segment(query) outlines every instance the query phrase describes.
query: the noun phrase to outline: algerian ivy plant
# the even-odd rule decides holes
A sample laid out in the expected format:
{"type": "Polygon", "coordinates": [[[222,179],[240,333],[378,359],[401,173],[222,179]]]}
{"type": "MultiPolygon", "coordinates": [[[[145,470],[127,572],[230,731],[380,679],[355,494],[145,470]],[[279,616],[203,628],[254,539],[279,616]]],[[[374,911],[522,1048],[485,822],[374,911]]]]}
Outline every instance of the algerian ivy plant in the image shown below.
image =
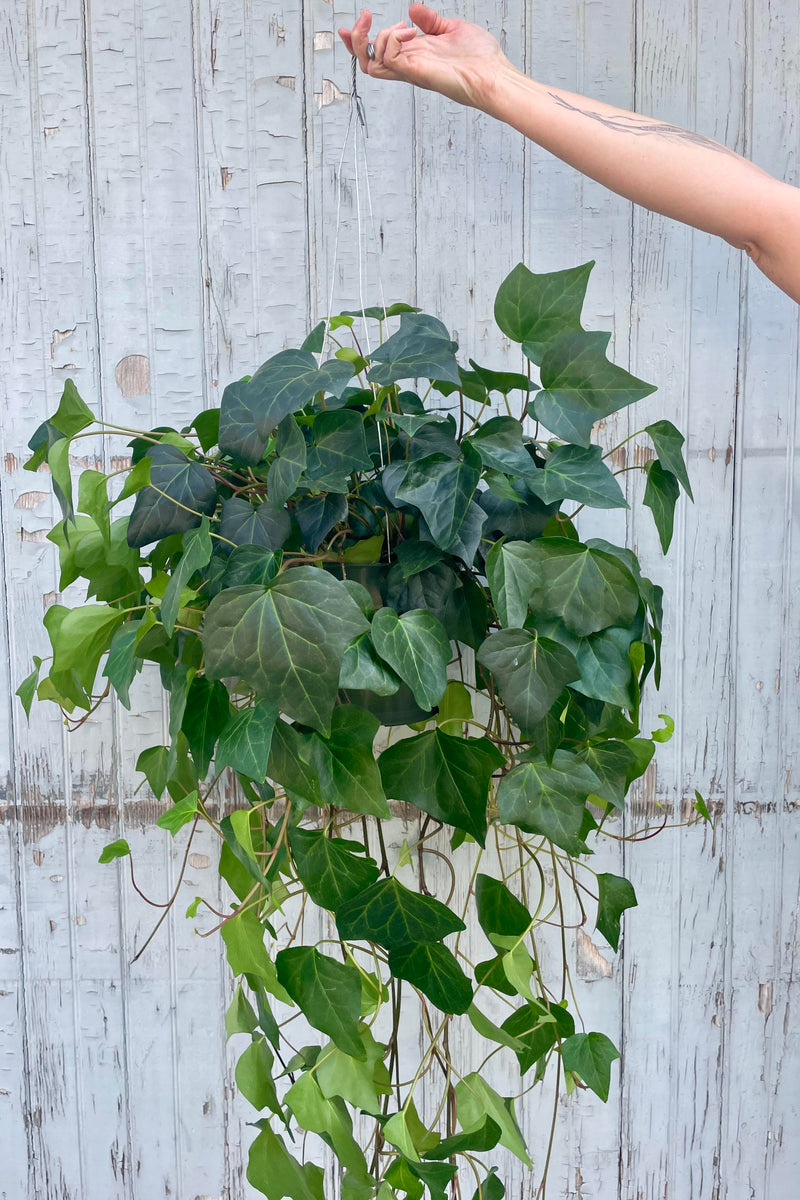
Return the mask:
{"type": "MultiPolygon", "coordinates": [[[[313,1133],[333,1152],[345,1200],[463,1196],[499,1200],[505,1189],[491,1156],[501,1146],[531,1166],[513,1100],[546,1077],[557,1090],[584,1087],[607,1099],[617,1050],[604,1033],[582,1027],[565,962],[549,978],[540,951],[545,923],[565,928],[567,902],[617,950],[622,912],[637,903],[629,880],[591,867],[592,849],[609,834],[631,788],[672,726],[644,737],[639,716],[644,680],[660,673],[662,590],[644,575],[632,550],[578,533],[578,512],[627,508],[611,451],[591,441],[595,423],[655,390],[606,358],[610,334],[583,329],[581,311],[592,262],[574,269],[537,276],[520,263],[500,287],[494,312],[500,331],[523,347],[524,374],[461,365],[444,324],[406,305],[342,314],[225,389],[220,408],[203,410],[187,428],[136,431],[122,488],[99,470],[83,470],[74,496],[68,456],[77,437],[132,433],[96,419],[68,380],[57,412],[33,434],[28,470],[48,465],[63,517],[48,536],[60,551],[61,589],[84,579],[87,603],[50,606],[43,620],[53,649],[18,689],[28,713],[34,696],[57,703],[74,729],[113,691],[124,708],[143,665],[157,664],[169,711],[169,743],[146,748],[136,764],[155,795],[170,800],[158,823],[172,835],[208,822],[220,836],[219,870],[231,898],[222,913],[198,898],[186,915],[210,910],[238,985],[225,1021],[228,1034],[247,1038],[235,1072],[239,1089],[257,1111],[247,1179],[270,1200],[323,1200],[325,1173],[315,1160],[313,1133]],[[482,1038],[506,1059],[504,1095],[487,1082],[485,1065],[467,1071],[457,1050],[482,1038]],[[395,801],[420,820],[392,862],[384,831],[395,801]],[[408,1062],[398,1035],[409,1012],[424,1030],[422,1055],[408,1062]],[[238,779],[239,804],[226,814],[214,791],[229,771],[238,779]],[[434,896],[424,866],[443,860],[452,884],[434,896]],[[470,962],[463,934],[485,938],[484,958],[470,962]],[[366,350],[356,334],[363,322],[376,349],[366,350]]],[[[646,428],[652,447],[644,496],[666,552],[680,486],[691,495],[679,431],[664,419],[646,428]]],[[[121,839],[105,849],[101,862],[130,854],[121,839]]]]}

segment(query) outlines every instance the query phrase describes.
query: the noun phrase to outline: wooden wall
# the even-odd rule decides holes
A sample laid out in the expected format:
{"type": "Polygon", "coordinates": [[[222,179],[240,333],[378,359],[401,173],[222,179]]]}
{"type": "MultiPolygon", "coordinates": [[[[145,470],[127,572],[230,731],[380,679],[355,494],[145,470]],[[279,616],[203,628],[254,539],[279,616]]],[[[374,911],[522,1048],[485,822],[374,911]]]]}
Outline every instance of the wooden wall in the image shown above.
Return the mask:
{"type": "MultiPolygon", "coordinates": [[[[159,740],[163,718],[155,679],[142,679],[132,715],[107,707],[70,740],[53,710],[36,707],[29,727],[12,693],[45,643],[40,617],[58,595],[55,549],[43,539],[54,518],[48,479],[21,471],[27,441],[70,375],[99,416],[125,426],[184,423],[234,378],[302,335],[326,307],[336,228],[336,169],[346,127],[349,60],[334,32],[354,10],[333,0],[3,0],[0,30],[0,379],[3,585],[0,705],[0,1195],[1,1200],[244,1200],[248,1110],[237,1101],[219,1017],[230,988],[215,939],[197,937],[182,911],[196,893],[215,896],[214,844],[197,840],[176,909],[144,958],[129,964],[154,921],[120,865],[98,866],[99,849],[118,835],[130,839],[140,887],[165,900],[184,851],[151,825],[158,808],[139,791],[133,766],[139,748],[159,740]]],[[[624,1068],[606,1107],[585,1094],[563,1102],[549,1196],[604,1200],[783,1200],[796,1193],[800,1159],[800,984],[798,980],[800,593],[798,454],[798,308],[728,245],[631,206],[485,117],[428,94],[363,80],[375,233],[364,227],[368,302],[376,303],[378,262],[388,300],[406,299],[439,314],[480,362],[518,364],[493,327],[492,304],[498,283],[519,259],[540,271],[597,259],[586,308],[590,327],[612,329],[614,357],[661,389],[604,430],[609,442],[666,414],[687,432],[696,506],[682,506],[677,537],[665,563],[645,512],[603,523],[604,535],[634,543],[667,592],[667,661],[662,692],[651,711],[673,714],[678,730],[630,808],[630,828],[659,813],[685,814],[698,787],[718,819],[606,855],[633,877],[639,896],[618,958],[579,930],[569,937],[586,1018],[621,1044],[624,1068]]],[[[788,182],[800,184],[800,10],[793,0],[461,0],[454,7],[501,35],[510,58],[537,78],[714,135],[788,182]]],[[[346,159],[335,299],[341,308],[358,301],[354,164],[346,159]]],[[[506,1162],[511,1200],[532,1200],[539,1179],[544,1108],[533,1092],[519,1105],[538,1152],[533,1178],[506,1162]]],[[[125,456],[124,443],[87,439],[74,467],[125,456]]],[[[381,24],[404,15],[395,0],[376,14],[381,24]]],[[[642,499],[638,473],[628,474],[631,500],[642,499]]]]}

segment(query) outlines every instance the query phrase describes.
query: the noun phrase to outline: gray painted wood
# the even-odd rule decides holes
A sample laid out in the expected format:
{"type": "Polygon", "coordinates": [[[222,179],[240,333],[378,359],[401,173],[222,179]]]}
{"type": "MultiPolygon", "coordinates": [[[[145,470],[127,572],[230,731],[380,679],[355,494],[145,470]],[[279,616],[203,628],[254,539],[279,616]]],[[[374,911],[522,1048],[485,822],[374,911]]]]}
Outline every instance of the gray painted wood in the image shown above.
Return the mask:
{"type": "MultiPolygon", "coordinates": [[[[176,909],[149,951],[132,965],[154,919],[131,887],[126,865],[99,867],[99,849],[116,835],[130,839],[140,888],[160,900],[174,887],[183,852],[151,827],[159,808],[137,788],[134,759],[164,728],[157,677],[140,678],[131,714],[108,707],[68,740],[56,713],[37,707],[29,728],[12,692],[43,645],[40,615],[59,595],[55,555],[43,536],[55,518],[47,480],[21,472],[26,442],[70,375],[98,414],[124,425],[186,421],[229,381],[296,339],[327,309],[350,64],[333,31],[353,17],[352,6],[319,0],[169,3],[165,0],[8,0],[0,17],[0,128],[3,639],[0,661],[0,779],[0,1199],[5,1200],[244,1200],[247,1130],[219,1020],[231,987],[214,938],[199,938],[181,913],[196,893],[219,905],[211,838],[198,838],[176,909]]],[[[629,871],[640,894],[619,957],[579,931],[571,948],[584,1019],[620,1040],[625,1067],[607,1106],[584,1094],[562,1103],[549,1195],[627,1200],[784,1198],[796,1189],[800,1108],[797,975],[800,560],[798,556],[798,310],[728,245],[632,207],[490,120],[431,95],[362,80],[376,233],[362,225],[366,301],[407,299],[438,313],[481,362],[516,365],[515,351],[493,333],[491,304],[499,280],[519,259],[542,271],[596,258],[586,317],[613,332],[613,354],[661,389],[601,432],[608,446],[665,413],[687,431],[697,505],[683,507],[671,556],[664,564],[646,513],[602,524],[606,536],[629,539],[667,589],[667,652],[662,692],[648,711],[674,714],[679,730],[631,803],[627,827],[687,812],[696,786],[709,798],[718,822],[602,853],[602,869],[629,871]]],[[[675,0],[634,4],[463,0],[458,11],[501,34],[511,59],[540,79],[708,132],[788,181],[799,184],[800,15],[792,0],[675,0]]],[[[342,168],[342,225],[334,288],[338,308],[359,303],[353,154],[342,168]]],[[[529,1092],[518,1109],[536,1150],[533,1179],[508,1161],[509,1195],[532,1200],[541,1168],[548,1097],[529,1092]]],[[[124,444],[84,439],[75,468],[125,455],[124,444]]],[[[492,1079],[510,1094],[517,1079],[493,1059],[492,1079]]],[[[486,1050],[474,1036],[462,1048],[475,1068],[486,1050]]],[[[630,500],[641,501],[641,481],[628,474],[630,500]]],[[[398,20],[403,8],[393,2],[378,19],[398,20]]],[[[397,823],[394,848],[415,830],[397,823]]]]}

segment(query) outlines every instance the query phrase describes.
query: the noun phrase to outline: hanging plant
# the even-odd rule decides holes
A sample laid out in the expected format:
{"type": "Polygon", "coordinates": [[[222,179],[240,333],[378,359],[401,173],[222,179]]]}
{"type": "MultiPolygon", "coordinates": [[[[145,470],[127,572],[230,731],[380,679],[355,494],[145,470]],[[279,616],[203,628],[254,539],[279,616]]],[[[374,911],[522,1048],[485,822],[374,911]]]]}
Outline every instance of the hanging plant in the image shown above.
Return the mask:
{"type": "MultiPolygon", "coordinates": [[[[238,1087],[259,1112],[247,1179],[271,1200],[323,1200],[323,1168],[299,1157],[308,1131],[326,1142],[342,1169],[345,1200],[442,1199],[449,1184],[483,1200],[505,1193],[490,1154],[502,1146],[530,1166],[512,1095],[546,1079],[556,1088],[586,1087],[607,1100],[617,1049],[603,1032],[583,1029],[563,966],[548,978],[537,944],[545,921],[564,927],[567,894],[616,951],[623,912],[637,903],[628,879],[591,869],[592,847],[612,830],[629,791],[672,726],[643,737],[639,718],[642,687],[660,673],[662,591],[644,575],[632,550],[578,533],[581,509],[627,509],[612,454],[591,441],[594,424],[655,390],[606,358],[609,334],[583,330],[580,313],[592,265],[536,276],[520,264],[504,282],[496,299],[496,323],[525,353],[525,374],[462,366],[443,323],[406,305],[341,314],[224,391],[220,408],[202,411],[187,429],[137,433],[123,487],[110,499],[108,475],[85,469],[74,497],[68,455],[75,438],[95,435],[93,415],[68,380],[58,410],[31,438],[30,471],[47,462],[64,519],[48,534],[60,551],[61,589],[83,578],[89,604],[50,606],[43,620],[53,649],[18,689],[27,712],[35,695],[59,704],[73,729],[111,691],[130,709],[130,687],[146,662],[157,664],[169,707],[169,742],[143,751],[137,765],[155,795],[171,802],[157,822],[173,836],[206,821],[221,835],[220,872],[232,899],[215,918],[238,986],[225,1020],[227,1032],[248,1039],[235,1071],[238,1087]],[[520,1074],[502,1095],[458,1051],[482,1038],[520,1074]],[[391,856],[382,830],[396,801],[419,815],[418,835],[391,856]],[[418,1062],[404,1061],[398,1033],[403,1019],[420,1020],[426,1039],[418,1062]],[[225,772],[237,777],[241,804],[225,814],[215,796],[225,772]],[[467,961],[462,936],[477,923],[487,942],[483,961],[467,961]],[[431,895],[424,867],[443,860],[451,881],[445,894],[431,895]],[[370,350],[355,334],[362,321],[378,346],[370,350]],[[317,361],[330,338],[338,346],[332,359],[317,361]]],[[[680,434],[668,420],[647,427],[653,447],[644,499],[667,551],[680,486],[691,495],[680,434]]],[[[106,847],[101,862],[130,854],[121,839],[106,847]]]]}

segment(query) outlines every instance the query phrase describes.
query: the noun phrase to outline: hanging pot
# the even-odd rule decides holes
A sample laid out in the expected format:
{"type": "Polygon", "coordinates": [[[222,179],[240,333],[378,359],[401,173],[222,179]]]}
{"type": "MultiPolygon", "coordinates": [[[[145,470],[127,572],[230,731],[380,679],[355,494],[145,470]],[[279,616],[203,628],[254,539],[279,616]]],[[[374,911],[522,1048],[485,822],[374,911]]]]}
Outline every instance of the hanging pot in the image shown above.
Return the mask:
{"type": "MultiPolygon", "coordinates": [[[[397,692],[388,696],[379,696],[368,690],[349,689],[339,691],[340,703],[352,703],[374,714],[384,726],[404,726],[427,720],[433,715],[433,711],[427,711],[419,707],[410,688],[402,681],[397,692]]],[[[388,568],[383,564],[354,564],[329,561],[323,563],[324,568],[339,578],[346,578],[358,583],[368,591],[376,610],[385,605],[385,581],[388,568]]]]}

